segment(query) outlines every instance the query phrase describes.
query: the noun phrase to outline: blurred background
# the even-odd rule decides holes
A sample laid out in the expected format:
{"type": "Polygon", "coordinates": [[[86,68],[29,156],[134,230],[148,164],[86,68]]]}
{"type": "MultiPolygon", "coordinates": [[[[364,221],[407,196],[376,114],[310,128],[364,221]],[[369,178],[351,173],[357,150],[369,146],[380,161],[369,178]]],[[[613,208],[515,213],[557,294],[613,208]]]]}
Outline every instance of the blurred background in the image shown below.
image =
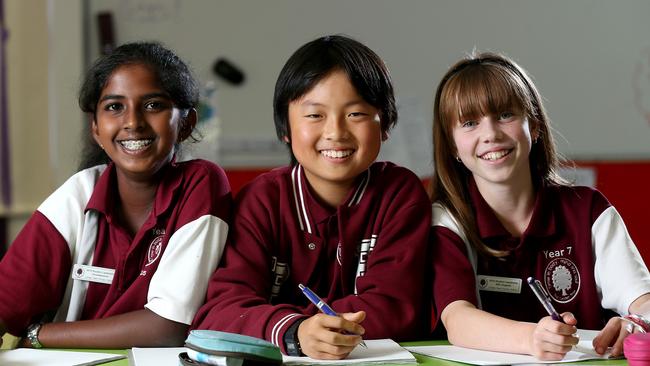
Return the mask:
{"type": "Polygon", "coordinates": [[[155,40],[165,44],[190,63],[202,85],[201,128],[205,140],[189,148],[192,154],[218,162],[227,170],[234,192],[258,173],[289,162],[286,149],[276,141],[272,115],[272,96],[276,77],[289,55],[302,44],[324,34],[341,33],[351,36],[373,48],[387,63],[395,84],[400,116],[398,125],[382,148],[381,159],[392,160],[413,169],[425,182],[432,170],[431,137],[432,98],[438,82],[449,66],[473,49],[506,53],[531,73],[545,101],[561,152],[578,164],[564,173],[572,180],[601,189],[622,214],[647,263],[650,259],[650,237],[645,231],[645,217],[650,198],[646,185],[650,183],[650,4],[647,0],[485,0],[329,0],[85,0],[0,0],[2,28],[0,110],[0,254],[44,198],[77,170],[81,144],[89,122],[76,105],[77,92],[84,70],[101,54],[126,41],[155,40]]]}

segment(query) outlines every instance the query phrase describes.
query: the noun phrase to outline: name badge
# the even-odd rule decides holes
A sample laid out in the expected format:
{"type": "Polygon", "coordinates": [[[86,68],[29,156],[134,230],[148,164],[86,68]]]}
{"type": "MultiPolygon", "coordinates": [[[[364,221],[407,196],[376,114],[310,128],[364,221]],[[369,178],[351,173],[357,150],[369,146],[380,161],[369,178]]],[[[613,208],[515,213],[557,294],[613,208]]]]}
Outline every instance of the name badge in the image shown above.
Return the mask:
{"type": "Polygon", "coordinates": [[[111,284],[114,276],[115,270],[113,269],[93,266],[78,264],[73,265],[72,278],[76,280],[86,281],[107,284],[111,284]]]}
{"type": "Polygon", "coordinates": [[[522,280],[518,278],[501,277],[495,276],[477,275],[478,286],[479,290],[486,291],[517,294],[521,293],[521,288],[522,280]]]}

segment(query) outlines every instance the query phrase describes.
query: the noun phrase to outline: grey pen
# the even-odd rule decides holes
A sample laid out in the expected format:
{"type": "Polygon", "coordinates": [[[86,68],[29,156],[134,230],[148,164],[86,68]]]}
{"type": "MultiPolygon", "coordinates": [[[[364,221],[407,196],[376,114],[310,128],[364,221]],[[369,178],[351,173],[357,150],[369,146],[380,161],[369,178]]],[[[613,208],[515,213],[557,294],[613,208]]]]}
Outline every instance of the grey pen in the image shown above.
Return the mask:
{"type": "Polygon", "coordinates": [[[554,320],[565,323],[560,315],[555,309],[552,304],[549,296],[542,286],[541,282],[537,280],[532,277],[528,277],[527,281],[531,289],[550,316],[554,320]]]}

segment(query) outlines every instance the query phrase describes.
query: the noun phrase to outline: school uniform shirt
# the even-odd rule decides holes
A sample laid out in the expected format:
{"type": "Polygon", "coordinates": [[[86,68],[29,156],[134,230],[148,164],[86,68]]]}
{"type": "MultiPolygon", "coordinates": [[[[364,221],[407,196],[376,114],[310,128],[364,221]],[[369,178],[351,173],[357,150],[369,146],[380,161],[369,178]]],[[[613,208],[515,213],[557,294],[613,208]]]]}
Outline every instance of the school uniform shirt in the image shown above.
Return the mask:
{"type": "Polygon", "coordinates": [[[240,333],[268,340],[286,351],[283,339],[285,331],[297,320],[316,314],[318,310],[297,288],[301,283],[309,287],[338,313],[364,311],[368,314],[361,324],[365,329],[364,338],[393,338],[399,340],[416,338],[424,328],[428,329],[430,300],[423,289],[430,223],[430,203],[419,179],[409,170],[387,162],[377,162],[358,177],[343,204],[333,210],[320,203],[311,190],[300,165],[276,169],[257,178],[241,191],[236,200],[234,228],[222,263],[211,280],[208,290],[208,301],[199,311],[192,327],[240,333]]]}
{"type": "Polygon", "coordinates": [[[458,300],[466,300],[488,312],[518,321],[536,322],[548,315],[527,284],[527,278],[531,276],[539,280],[550,296],[558,313],[569,311],[576,316],[579,328],[600,330],[614,313],[627,314],[631,303],[640,296],[650,291],[650,275],[619,214],[600,192],[591,188],[545,185],[538,190],[531,219],[528,227],[520,238],[513,237],[503,226],[478,191],[475,182],[471,180],[469,189],[480,237],[491,248],[511,251],[510,255],[502,259],[477,257],[476,252],[469,247],[455,220],[444,207],[437,203],[433,205],[433,221],[432,238],[437,244],[434,248],[434,300],[440,314],[449,303],[458,300]]]}
{"type": "Polygon", "coordinates": [[[164,318],[189,325],[204,299],[208,281],[218,263],[225,244],[232,201],[228,182],[222,168],[203,160],[192,160],[172,163],[163,169],[150,216],[135,235],[131,236],[118,222],[118,197],[115,165],[111,163],[83,170],[71,177],[40,206],[20,232],[0,263],[0,316],[11,334],[21,335],[29,324],[40,321],[43,315],[56,312],[55,321],[67,321],[104,318],[146,308],[164,318]]]}

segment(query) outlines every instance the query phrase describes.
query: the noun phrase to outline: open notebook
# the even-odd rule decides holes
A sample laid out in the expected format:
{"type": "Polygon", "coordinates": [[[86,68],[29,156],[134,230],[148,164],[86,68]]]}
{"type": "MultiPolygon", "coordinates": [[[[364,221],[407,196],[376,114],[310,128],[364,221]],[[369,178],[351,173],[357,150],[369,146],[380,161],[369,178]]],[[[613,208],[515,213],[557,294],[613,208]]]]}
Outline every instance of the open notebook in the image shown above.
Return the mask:
{"type": "Polygon", "coordinates": [[[529,364],[541,364],[550,363],[554,364],[599,359],[609,359],[609,352],[601,356],[595,352],[592,345],[592,341],[598,333],[597,331],[583,330],[578,330],[578,334],[580,341],[574,350],[567,353],[563,360],[559,361],[541,361],[532,356],[526,355],[497,352],[478,350],[454,346],[419,346],[407,347],[408,351],[428,356],[452,361],[478,365],[506,365],[529,364]]]}
{"type": "Polygon", "coordinates": [[[375,364],[417,364],[417,361],[411,353],[394,341],[390,339],[381,339],[379,340],[365,340],[367,348],[357,346],[346,359],[340,360],[318,360],[307,357],[299,357],[283,356],[283,361],[284,365],[347,365],[352,364],[356,365],[375,364]]]}
{"type": "MultiPolygon", "coordinates": [[[[417,364],[415,357],[408,351],[392,340],[388,339],[383,339],[379,340],[365,340],[367,348],[357,346],[350,355],[346,359],[333,361],[327,360],[317,360],[307,357],[299,357],[283,356],[283,365],[317,365],[321,364],[330,365],[344,365],[353,364],[357,365],[376,364],[417,364]]],[[[129,356],[131,366],[178,366],[178,354],[187,350],[181,346],[180,348],[133,348],[129,356]]]]}

